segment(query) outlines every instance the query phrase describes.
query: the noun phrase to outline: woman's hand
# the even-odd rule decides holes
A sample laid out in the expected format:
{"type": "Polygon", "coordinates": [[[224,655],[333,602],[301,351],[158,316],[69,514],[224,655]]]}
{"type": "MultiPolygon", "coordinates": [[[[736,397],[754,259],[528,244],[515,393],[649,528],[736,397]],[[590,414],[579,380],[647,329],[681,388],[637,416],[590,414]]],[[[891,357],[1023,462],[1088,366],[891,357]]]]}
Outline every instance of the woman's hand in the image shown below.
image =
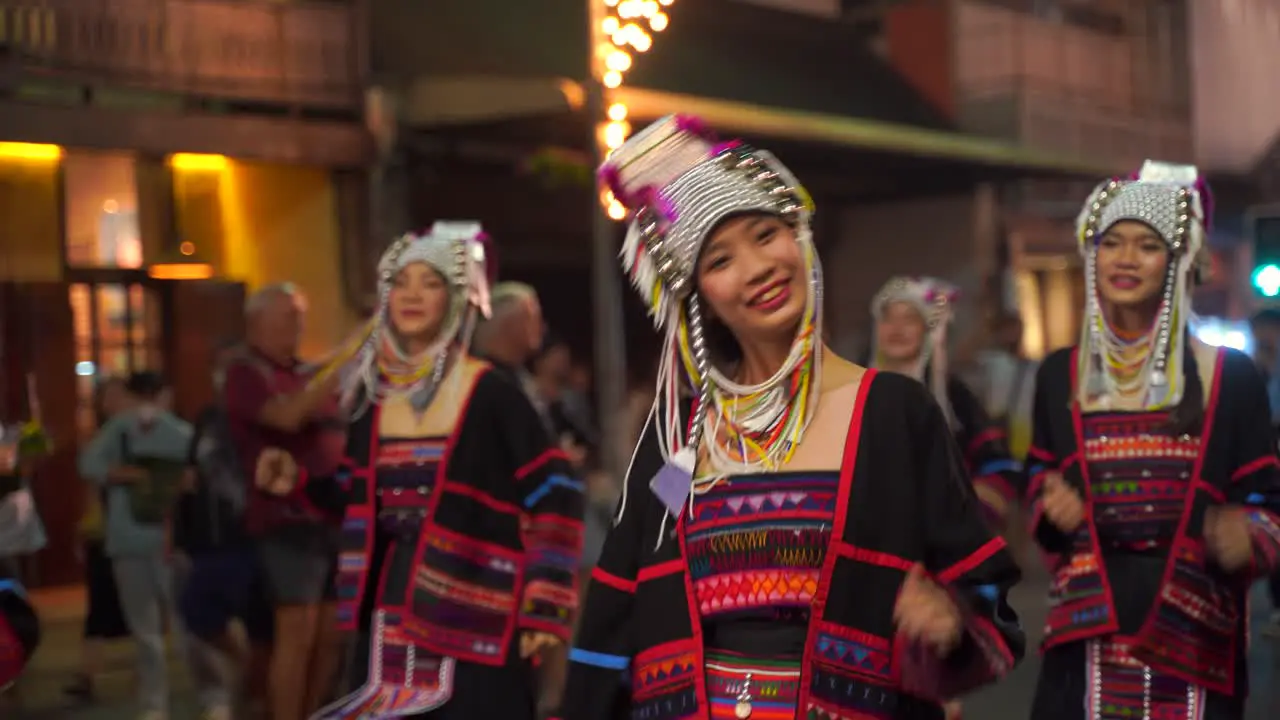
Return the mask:
{"type": "Polygon", "coordinates": [[[1054,471],[1049,471],[1046,476],[1041,501],[1044,514],[1054,526],[1063,532],[1070,533],[1078,529],[1084,520],[1085,512],[1084,502],[1079,493],[1065,481],[1061,473],[1054,471]]]}
{"type": "Polygon", "coordinates": [[[521,634],[520,641],[520,655],[522,659],[529,659],[543,650],[560,644],[560,638],[552,634],[539,631],[526,631],[521,634]]]}
{"type": "Polygon", "coordinates": [[[262,451],[257,460],[255,476],[255,484],[258,489],[271,495],[282,496],[290,494],[297,485],[298,469],[296,462],[291,454],[278,448],[267,448],[262,451]]]}
{"type": "Polygon", "coordinates": [[[959,644],[963,624],[959,609],[944,589],[925,575],[923,566],[917,564],[908,573],[899,594],[894,610],[894,617],[899,633],[911,640],[927,645],[940,657],[945,657],[959,644]]]}
{"type": "Polygon", "coordinates": [[[1241,508],[1235,506],[1209,507],[1205,515],[1203,533],[1209,552],[1219,567],[1229,572],[1234,572],[1242,569],[1248,565],[1252,558],[1252,544],[1249,532],[1249,519],[1241,508]]]}

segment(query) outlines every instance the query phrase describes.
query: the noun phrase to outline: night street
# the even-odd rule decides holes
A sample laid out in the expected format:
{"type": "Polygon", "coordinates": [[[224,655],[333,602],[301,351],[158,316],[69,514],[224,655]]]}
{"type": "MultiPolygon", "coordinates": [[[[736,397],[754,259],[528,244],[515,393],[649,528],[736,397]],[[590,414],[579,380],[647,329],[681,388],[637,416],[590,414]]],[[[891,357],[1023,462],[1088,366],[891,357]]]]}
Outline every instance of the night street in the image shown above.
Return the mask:
{"type": "MultiPolygon", "coordinates": [[[[77,624],[69,611],[50,624],[48,639],[22,689],[28,709],[11,714],[5,709],[0,711],[2,717],[60,720],[123,720],[137,716],[129,710],[130,674],[128,669],[128,644],[115,648],[109,665],[113,670],[103,684],[104,705],[77,711],[63,701],[58,689],[75,668],[77,624]]],[[[1037,658],[1033,653],[1012,676],[999,685],[968,700],[965,720],[1026,720],[1038,665],[1037,658]]],[[[1280,677],[1276,660],[1280,642],[1257,637],[1251,650],[1254,688],[1247,720],[1269,720],[1280,716],[1280,691],[1276,688],[1280,677]]],[[[1043,578],[1033,578],[1015,591],[1014,602],[1028,627],[1039,629],[1044,614],[1040,609],[1045,587],[1043,578]]],[[[194,720],[197,716],[192,696],[183,673],[177,671],[173,720],[194,720]]],[[[1264,621],[1269,606],[1259,586],[1255,599],[1255,624],[1264,621]]]]}

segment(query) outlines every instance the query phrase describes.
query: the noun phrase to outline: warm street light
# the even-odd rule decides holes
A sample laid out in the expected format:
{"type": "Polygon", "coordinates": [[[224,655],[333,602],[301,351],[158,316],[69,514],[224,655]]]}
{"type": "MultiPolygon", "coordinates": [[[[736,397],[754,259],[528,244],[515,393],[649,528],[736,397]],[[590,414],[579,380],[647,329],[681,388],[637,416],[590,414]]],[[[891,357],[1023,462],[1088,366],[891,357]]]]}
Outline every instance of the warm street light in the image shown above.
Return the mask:
{"type": "MultiPolygon", "coordinates": [[[[652,48],[654,33],[660,33],[669,26],[670,17],[663,9],[670,6],[675,0],[588,0],[594,3],[592,25],[595,30],[592,46],[595,50],[594,73],[605,93],[606,116],[598,121],[597,140],[601,156],[605,157],[624,143],[633,129],[627,121],[628,109],[622,102],[609,102],[610,91],[620,88],[624,83],[626,73],[633,67],[636,54],[643,54],[652,48]]],[[[609,218],[618,221],[625,219],[627,211],[610,193],[602,193],[601,199],[609,218]]]]}

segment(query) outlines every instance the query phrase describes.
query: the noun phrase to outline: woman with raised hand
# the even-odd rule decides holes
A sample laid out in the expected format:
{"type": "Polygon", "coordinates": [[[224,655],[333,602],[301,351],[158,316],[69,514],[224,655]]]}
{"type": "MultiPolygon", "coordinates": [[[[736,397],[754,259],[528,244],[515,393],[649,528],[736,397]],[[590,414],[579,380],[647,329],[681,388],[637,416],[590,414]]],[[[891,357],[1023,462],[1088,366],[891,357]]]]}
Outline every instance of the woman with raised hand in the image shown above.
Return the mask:
{"type": "Polygon", "coordinates": [[[270,493],[297,493],[320,508],[343,516],[343,543],[336,582],[341,628],[359,633],[360,688],[313,716],[320,719],[415,717],[437,720],[534,720],[532,661],[545,646],[567,642],[577,604],[576,574],[581,542],[582,491],[523,391],[487,363],[470,357],[465,350],[477,314],[488,312],[487,240],[478,223],[440,222],[424,234],[409,234],[396,241],[379,262],[380,304],[356,353],[341,353],[327,372],[344,372],[345,403],[352,411],[345,470],[336,477],[304,477],[295,458],[277,449],[260,455],[256,483],[270,493]]]}

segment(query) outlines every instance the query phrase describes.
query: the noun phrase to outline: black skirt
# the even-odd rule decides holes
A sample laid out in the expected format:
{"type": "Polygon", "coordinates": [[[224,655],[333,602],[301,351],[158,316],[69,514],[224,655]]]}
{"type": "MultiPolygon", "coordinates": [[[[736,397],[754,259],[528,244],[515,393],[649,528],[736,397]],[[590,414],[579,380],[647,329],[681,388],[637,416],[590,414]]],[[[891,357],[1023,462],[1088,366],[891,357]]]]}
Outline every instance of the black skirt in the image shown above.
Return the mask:
{"type": "Polygon", "coordinates": [[[129,631],[122,611],[111,561],[106,555],[103,541],[85,541],[84,547],[87,593],[87,610],[82,637],[88,639],[108,640],[129,637],[129,631]]]}

